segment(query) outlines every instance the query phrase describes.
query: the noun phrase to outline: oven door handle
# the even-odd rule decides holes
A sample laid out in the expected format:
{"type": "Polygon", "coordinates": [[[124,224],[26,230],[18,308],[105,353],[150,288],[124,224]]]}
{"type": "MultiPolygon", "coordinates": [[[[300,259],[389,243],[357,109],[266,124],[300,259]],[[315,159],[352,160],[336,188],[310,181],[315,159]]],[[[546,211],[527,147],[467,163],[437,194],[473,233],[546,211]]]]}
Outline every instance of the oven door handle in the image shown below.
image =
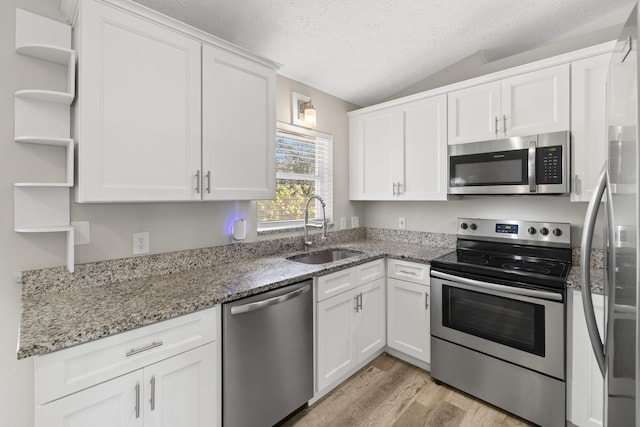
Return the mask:
{"type": "Polygon", "coordinates": [[[557,293],[514,287],[490,283],[457,276],[432,270],[431,275],[435,277],[488,290],[498,291],[510,294],[540,298],[556,301],[562,301],[563,297],[557,293]]]}

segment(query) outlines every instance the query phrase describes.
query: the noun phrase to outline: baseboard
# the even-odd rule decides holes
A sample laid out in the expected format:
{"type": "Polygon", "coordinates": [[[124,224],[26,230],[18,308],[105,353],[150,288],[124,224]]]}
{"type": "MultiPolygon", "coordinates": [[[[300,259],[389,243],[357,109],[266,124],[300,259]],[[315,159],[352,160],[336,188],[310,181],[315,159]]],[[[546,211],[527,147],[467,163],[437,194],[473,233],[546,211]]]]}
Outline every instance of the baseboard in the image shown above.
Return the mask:
{"type": "Polygon", "coordinates": [[[425,362],[414,357],[401,352],[395,349],[388,347],[385,348],[385,352],[392,356],[393,356],[410,364],[417,367],[429,372],[431,371],[430,363],[425,362]]]}

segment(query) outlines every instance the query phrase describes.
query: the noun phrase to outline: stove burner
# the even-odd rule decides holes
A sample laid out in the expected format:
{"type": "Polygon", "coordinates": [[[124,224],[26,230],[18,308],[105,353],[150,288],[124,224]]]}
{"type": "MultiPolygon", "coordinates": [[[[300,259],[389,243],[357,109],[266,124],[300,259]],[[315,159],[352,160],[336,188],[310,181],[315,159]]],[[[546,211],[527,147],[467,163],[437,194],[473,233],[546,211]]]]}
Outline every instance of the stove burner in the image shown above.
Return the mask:
{"type": "Polygon", "coordinates": [[[460,262],[479,265],[486,265],[490,262],[489,261],[484,255],[485,254],[475,254],[469,253],[462,255],[463,254],[458,255],[458,258],[460,262]]]}
{"type": "Polygon", "coordinates": [[[531,273],[544,274],[549,274],[550,270],[544,267],[543,263],[538,263],[522,262],[516,263],[510,262],[512,263],[508,263],[502,264],[502,268],[509,270],[522,271],[531,273]]]}

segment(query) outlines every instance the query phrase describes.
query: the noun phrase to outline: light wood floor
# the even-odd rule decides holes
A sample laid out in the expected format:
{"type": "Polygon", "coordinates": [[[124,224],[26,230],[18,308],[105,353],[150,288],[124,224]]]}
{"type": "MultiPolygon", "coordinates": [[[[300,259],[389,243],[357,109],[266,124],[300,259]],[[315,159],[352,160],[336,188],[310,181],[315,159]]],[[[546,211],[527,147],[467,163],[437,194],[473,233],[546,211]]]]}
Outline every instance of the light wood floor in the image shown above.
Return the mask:
{"type": "Polygon", "coordinates": [[[437,385],[427,372],[406,363],[385,353],[377,358],[311,407],[303,410],[282,425],[289,427],[327,426],[352,427],[360,426],[409,427],[427,426],[450,427],[529,426],[530,424],[470,396],[444,385],[437,385]]]}

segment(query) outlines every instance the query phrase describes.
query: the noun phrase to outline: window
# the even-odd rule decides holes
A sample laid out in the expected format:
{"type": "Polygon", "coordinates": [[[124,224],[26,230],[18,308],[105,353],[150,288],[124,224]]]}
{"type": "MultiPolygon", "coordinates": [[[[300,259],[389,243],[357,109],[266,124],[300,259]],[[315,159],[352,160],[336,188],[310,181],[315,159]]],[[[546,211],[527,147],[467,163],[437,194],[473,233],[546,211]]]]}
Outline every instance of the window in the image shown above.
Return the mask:
{"type": "MultiPolygon", "coordinates": [[[[327,221],[331,223],[333,216],[333,181],[332,136],[321,132],[278,122],[276,133],[276,199],[257,201],[257,215],[258,231],[299,227],[303,225],[305,209],[309,197],[316,195],[322,197],[326,205],[325,209],[327,221]]],[[[315,198],[309,206],[309,218],[315,218],[322,219],[322,206],[315,198]]]]}

